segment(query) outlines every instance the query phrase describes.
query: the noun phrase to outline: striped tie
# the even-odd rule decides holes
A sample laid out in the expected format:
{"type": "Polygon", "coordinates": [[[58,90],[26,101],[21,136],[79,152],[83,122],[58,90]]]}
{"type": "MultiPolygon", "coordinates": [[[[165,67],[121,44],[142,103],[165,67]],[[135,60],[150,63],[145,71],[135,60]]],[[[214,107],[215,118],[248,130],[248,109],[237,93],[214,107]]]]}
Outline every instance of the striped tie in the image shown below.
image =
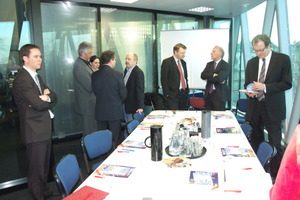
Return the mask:
{"type": "MultiPolygon", "coordinates": [[[[264,83],[265,79],[264,76],[265,78],[265,58],[261,59],[263,60],[263,64],[261,70],[259,78],[259,82],[262,83],[264,83]]],[[[265,98],[264,93],[264,92],[262,89],[257,95],[257,99],[260,101],[265,98]]]]}
{"type": "Polygon", "coordinates": [[[41,88],[38,76],[38,74],[36,74],[35,77],[35,81],[39,89],[41,95],[42,93],[43,95],[41,88]]]}

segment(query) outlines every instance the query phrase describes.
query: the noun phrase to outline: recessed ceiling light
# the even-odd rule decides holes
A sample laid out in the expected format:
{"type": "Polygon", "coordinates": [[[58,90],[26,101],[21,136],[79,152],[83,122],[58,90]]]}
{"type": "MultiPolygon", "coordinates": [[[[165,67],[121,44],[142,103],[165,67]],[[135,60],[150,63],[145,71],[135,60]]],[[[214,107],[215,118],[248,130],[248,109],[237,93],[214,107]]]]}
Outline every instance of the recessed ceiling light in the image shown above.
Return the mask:
{"type": "Polygon", "coordinates": [[[205,12],[211,11],[215,9],[213,8],[207,7],[202,6],[198,7],[189,9],[189,11],[198,12],[202,13],[205,12]]]}
{"type": "Polygon", "coordinates": [[[109,8],[101,7],[101,13],[110,13],[116,10],[118,9],[113,8],[109,8]]]}
{"type": "Polygon", "coordinates": [[[139,0],[109,0],[112,2],[125,3],[129,3],[127,4],[133,3],[139,0]]]}

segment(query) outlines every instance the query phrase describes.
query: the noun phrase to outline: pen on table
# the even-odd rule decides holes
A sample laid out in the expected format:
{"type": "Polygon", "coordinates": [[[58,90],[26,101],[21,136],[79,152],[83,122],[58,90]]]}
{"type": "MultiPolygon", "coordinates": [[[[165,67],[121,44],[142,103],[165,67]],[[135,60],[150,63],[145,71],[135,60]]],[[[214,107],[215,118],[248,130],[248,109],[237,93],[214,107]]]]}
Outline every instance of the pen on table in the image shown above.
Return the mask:
{"type": "Polygon", "coordinates": [[[226,172],[224,168],[224,182],[226,182],[226,172]]]}
{"type": "Polygon", "coordinates": [[[103,178],[105,177],[99,176],[93,176],[96,178],[103,178]]]}
{"type": "Polygon", "coordinates": [[[242,170],[252,170],[252,168],[242,168],[242,170]]]}
{"type": "Polygon", "coordinates": [[[119,153],[129,153],[129,151],[116,151],[119,153]]]}
{"type": "Polygon", "coordinates": [[[224,192],[230,192],[241,193],[241,190],[224,190],[224,192]]]}
{"type": "Polygon", "coordinates": [[[124,148],[120,150],[124,151],[128,151],[133,152],[136,150],[130,149],[126,149],[124,148]]]}

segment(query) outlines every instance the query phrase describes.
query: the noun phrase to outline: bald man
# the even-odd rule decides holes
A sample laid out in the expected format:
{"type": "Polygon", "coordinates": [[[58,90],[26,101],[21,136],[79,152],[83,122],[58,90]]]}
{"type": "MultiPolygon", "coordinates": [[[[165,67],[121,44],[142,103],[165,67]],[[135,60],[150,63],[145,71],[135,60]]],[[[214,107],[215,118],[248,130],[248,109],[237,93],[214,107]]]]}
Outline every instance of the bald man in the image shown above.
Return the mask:
{"type": "Polygon", "coordinates": [[[127,53],[125,60],[126,68],[124,72],[124,80],[127,90],[127,98],[124,104],[124,117],[126,122],[130,122],[133,118],[133,114],[137,112],[139,113],[143,112],[144,104],[144,74],[142,70],[137,66],[138,58],[138,56],[134,53],[129,53],[128,55],[127,53]]]}

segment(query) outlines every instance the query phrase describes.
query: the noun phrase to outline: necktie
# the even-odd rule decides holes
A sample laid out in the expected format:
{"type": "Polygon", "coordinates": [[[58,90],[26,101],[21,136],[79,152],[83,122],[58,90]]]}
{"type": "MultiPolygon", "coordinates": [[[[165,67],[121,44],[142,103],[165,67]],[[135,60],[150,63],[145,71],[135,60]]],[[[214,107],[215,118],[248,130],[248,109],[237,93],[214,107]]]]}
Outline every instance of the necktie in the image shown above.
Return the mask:
{"type": "Polygon", "coordinates": [[[40,94],[43,94],[41,88],[38,76],[38,74],[35,75],[35,80],[40,92],[40,94]]]}
{"type": "MultiPolygon", "coordinates": [[[[215,88],[214,84],[211,84],[209,90],[210,95],[215,89],[215,88]]],[[[214,71],[215,71],[217,64],[218,63],[214,62],[214,71]]]]}
{"type": "Polygon", "coordinates": [[[179,59],[177,62],[177,66],[180,74],[180,78],[182,89],[185,90],[186,89],[186,85],[185,80],[182,69],[180,63],[179,59]]]}
{"type": "MultiPolygon", "coordinates": [[[[265,79],[264,76],[265,78],[265,58],[263,58],[263,63],[259,77],[259,81],[260,83],[264,83],[265,79]]],[[[262,89],[257,95],[257,99],[260,101],[265,98],[264,93],[264,92],[262,89]]]]}

